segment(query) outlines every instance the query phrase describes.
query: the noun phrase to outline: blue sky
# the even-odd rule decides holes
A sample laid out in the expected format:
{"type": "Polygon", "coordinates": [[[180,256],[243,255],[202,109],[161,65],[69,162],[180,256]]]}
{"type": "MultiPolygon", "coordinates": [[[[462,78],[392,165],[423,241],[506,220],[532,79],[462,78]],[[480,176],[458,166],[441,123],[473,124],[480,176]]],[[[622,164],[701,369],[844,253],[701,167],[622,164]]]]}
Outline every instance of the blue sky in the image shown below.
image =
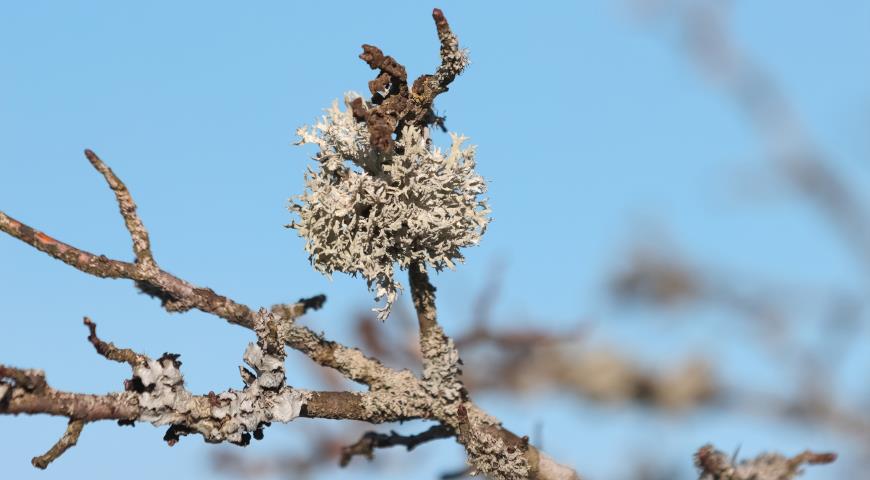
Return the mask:
{"type": "MultiPolygon", "coordinates": [[[[864,275],[839,237],[777,179],[753,130],[731,99],[707,82],[685,55],[672,21],[639,21],[624,2],[529,2],[510,6],[470,2],[264,2],[243,6],[236,2],[31,2],[7,3],[0,11],[0,210],[73,245],[116,258],[130,258],[129,241],[110,192],[80,153],[91,147],[126,181],[150,230],[156,257],[164,269],[256,307],[326,292],[327,307],[303,321],[335,338],[346,339],[354,313],[373,304],[362,280],[338,276],[331,282],[310,269],[300,238],[282,226],[290,221],[286,199],[300,191],[310,148],[293,147],[295,128],[314,120],[331,101],[349,90],[364,92],[373,73],[357,57],[361,43],[375,44],[407,66],[411,77],[434,70],[439,49],[430,14],[439,5],[472,58],[472,65],[435,104],[451,130],[467,135],[478,148],[478,169],[489,182],[494,220],[480,246],[466,251],[467,263],[435,277],[442,321],[450,333],[459,333],[470,316],[472,294],[484,286],[496,263],[505,261],[504,294],[496,310],[497,324],[564,328],[582,318],[596,322],[595,341],[628,346],[637,356],[666,364],[686,353],[710,351],[727,359],[729,372],[766,382],[764,361],[735,343],[719,342],[730,320],[699,311],[697,326],[675,332],[660,322],[620,321],[606,303],[602,291],[606,274],[653,224],[664,242],[737,274],[816,287],[866,289],[864,275]],[[761,199],[744,194],[747,179],[763,186],[761,199]]],[[[251,333],[202,314],[168,315],[125,282],[92,279],[5,236],[0,236],[1,363],[44,369],[55,388],[92,392],[118,390],[128,371],[97,356],[86,341],[81,316],[92,316],[104,338],[156,356],[165,351],[181,353],[188,385],[197,393],[237,386],[237,366],[251,333]]],[[[775,77],[815,140],[860,193],[870,184],[870,57],[870,6],[865,2],[734,2],[728,27],[736,41],[775,77]]],[[[771,447],[789,450],[841,447],[832,434],[710,412],[675,420],[652,412],[588,405],[558,396],[515,398],[494,397],[480,399],[514,429],[529,431],[543,421],[546,450],[599,479],[613,472],[622,451],[650,451],[688,467],[692,450],[707,440],[751,453],[771,447]]],[[[64,419],[0,417],[0,449],[8,478],[68,478],[96,472],[105,477],[147,478],[171,468],[189,477],[208,476],[208,445],[189,437],[170,449],[160,440],[164,432],[143,424],[131,429],[107,423],[87,426],[78,446],[44,472],[33,470],[28,459],[49,447],[63,430],[64,419]]],[[[457,446],[444,442],[408,453],[383,453],[434,475],[462,459],[457,446]]],[[[254,456],[305,444],[292,426],[277,428],[247,452],[254,456]]],[[[861,390],[857,377],[840,379],[843,389],[861,390]]],[[[299,386],[312,381],[309,370],[299,366],[299,386]]],[[[836,466],[805,478],[834,478],[836,466]]],[[[852,363],[863,369],[869,352],[863,350],[852,363]]],[[[385,474],[405,478],[399,469],[385,474]]]]}

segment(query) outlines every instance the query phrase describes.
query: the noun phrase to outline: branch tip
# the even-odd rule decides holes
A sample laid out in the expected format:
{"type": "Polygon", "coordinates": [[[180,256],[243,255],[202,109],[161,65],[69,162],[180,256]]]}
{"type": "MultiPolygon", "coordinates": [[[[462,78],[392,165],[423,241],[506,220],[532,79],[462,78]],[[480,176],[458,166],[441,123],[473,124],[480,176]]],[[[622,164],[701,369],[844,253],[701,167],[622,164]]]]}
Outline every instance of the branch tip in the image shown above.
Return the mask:
{"type": "Polygon", "coordinates": [[[366,123],[370,137],[370,144],[381,153],[393,152],[396,140],[401,139],[403,127],[409,126],[422,129],[434,125],[443,129],[444,118],[435,114],[433,104],[436,96],[448,90],[448,86],[468,63],[465,53],[459,49],[458,39],[452,32],[443,12],[436,7],[432,13],[441,46],[440,50],[441,62],[434,74],[425,74],[418,77],[409,89],[406,68],[393,57],[384,54],[382,50],[375,46],[367,44],[362,45],[363,53],[358,56],[372,68],[380,70],[379,75],[368,84],[372,96],[370,101],[355,100],[352,109],[354,117],[357,121],[366,123]]]}
{"type": "Polygon", "coordinates": [[[98,354],[108,359],[121,363],[128,363],[132,368],[148,362],[145,356],[137,353],[131,349],[121,348],[116,347],[113,343],[104,341],[99,338],[96,333],[96,323],[86,316],[83,321],[84,325],[88,328],[89,332],[87,339],[94,347],[98,354]]]}

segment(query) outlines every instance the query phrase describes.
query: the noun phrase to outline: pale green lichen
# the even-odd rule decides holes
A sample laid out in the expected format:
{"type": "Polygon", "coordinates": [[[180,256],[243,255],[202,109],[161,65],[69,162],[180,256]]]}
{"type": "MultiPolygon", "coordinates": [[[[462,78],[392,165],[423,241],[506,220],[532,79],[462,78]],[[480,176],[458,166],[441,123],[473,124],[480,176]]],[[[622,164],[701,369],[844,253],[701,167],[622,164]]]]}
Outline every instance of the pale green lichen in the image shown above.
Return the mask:
{"type": "MultiPolygon", "coordinates": [[[[336,101],[316,125],[299,128],[300,144],[314,144],[320,149],[314,157],[318,164],[318,169],[309,169],[305,177],[306,192],[291,199],[290,208],[299,218],[290,224],[304,239],[311,263],[319,271],[327,275],[337,271],[365,278],[377,301],[385,298],[386,304],[377,310],[379,319],[386,319],[401,287],[394,274],[394,264],[406,270],[413,262],[440,270],[463,260],[460,248],[477,245],[490,220],[485,181],[475,172],[474,147],[462,147],[466,137],[451,134],[452,144],[447,153],[433,146],[427,131],[411,127],[404,128],[393,152],[382,154],[369,144],[369,134],[365,124],[355,120],[349,109],[341,110],[336,101]]],[[[346,103],[356,96],[348,95],[346,103]]]]}

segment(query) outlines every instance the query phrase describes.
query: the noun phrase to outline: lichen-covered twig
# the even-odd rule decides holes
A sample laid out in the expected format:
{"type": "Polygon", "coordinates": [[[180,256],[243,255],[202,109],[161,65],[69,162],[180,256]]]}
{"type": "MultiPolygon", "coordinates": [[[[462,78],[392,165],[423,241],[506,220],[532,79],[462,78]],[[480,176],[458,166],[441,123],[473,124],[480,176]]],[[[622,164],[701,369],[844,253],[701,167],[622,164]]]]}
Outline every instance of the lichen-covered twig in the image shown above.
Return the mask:
{"type": "Polygon", "coordinates": [[[63,435],[45,454],[35,457],[31,461],[32,465],[40,469],[45,469],[52,462],[62,455],[66,451],[77,443],[79,437],[85,423],[83,420],[75,419],[70,419],[63,435]]]}
{"type": "Polygon", "coordinates": [[[223,392],[199,396],[191,394],[185,387],[177,355],[166,353],[155,360],[129,349],[121,349],[96,337],[96,325],[87,318],[85,323],[90,332],[88,339],[105,358],[130,364],[134,377],[124,382],[125,391],[103,395],[92,395],[63,392],[50,388],[39,371],[0,367],[0,414],[48,414],[68,417],[71,421],[66,434],[48,453],[33,460],[34,465],[43,468],[74,444],[84,422],[111,419],[125,422],[145,421],[157,426],[170,426],[165,439],[172,445],[183,435],[199,433],[209,442],[230,442],[245,446],[252,438],[262,438],[262,430],[272,422],[288,422],[297,417],[354,419],[376,423],[427,417],[422,409],[408,409],[395,413],[381,407],[392,404],[388,393],[312,392],[287,386],[284,370],[284,346],[290,325],[279,317],[262,310],[257,313],[255,328],[258,335],[258,342],[249,344],[244,356],[245,361],[254,372],[243,378],[245,384],[242,390],[229,389],[223,392]]]}
{"type": "Polygon", "coordinates": [[[809,451],[805,451],[793,457],[787,457],[777,453],[764,453],[752,459],[735,462],[732,458],[708,444],[700,448],[695,455],[695,464],[699,471],[699,480],[792,480],[801,474],[803,465],[829,464],[836,460],[837,455],[833,453],[816,453],[809,451]]]}
{"type": "Polygon", "coordinates": [[[372,460],[375,448],[384,448],[396,446],[405,446],[409,452],[419,445],[428,441],[453,437],[455,433],[451,428],[440,425],[436,425],[423,432],[413,435],[402,435],[392,431],[388,434],[383,434],[371,431],[365,433],[358,441],[351,445],[342,448],[339,464],[343,467],[347,466],[355,455],[360,455],[372,460]]]}
{"type": "Polygon", "coordinates": [[[423,266],[415,263],[409,267],[409,281],[411,288],[411,294],[417,315],[419,327],[419,340],[421,352],[423,359],[423,380],[429,385],[433,396],[441,397],[445,403],[454,403],[467,398],[467,393],[459,379],[461,359],[452,339],[447,336],[437,321],[437,314],[435,302],[435,287],[430,283],[428,275],[423,266]]]}

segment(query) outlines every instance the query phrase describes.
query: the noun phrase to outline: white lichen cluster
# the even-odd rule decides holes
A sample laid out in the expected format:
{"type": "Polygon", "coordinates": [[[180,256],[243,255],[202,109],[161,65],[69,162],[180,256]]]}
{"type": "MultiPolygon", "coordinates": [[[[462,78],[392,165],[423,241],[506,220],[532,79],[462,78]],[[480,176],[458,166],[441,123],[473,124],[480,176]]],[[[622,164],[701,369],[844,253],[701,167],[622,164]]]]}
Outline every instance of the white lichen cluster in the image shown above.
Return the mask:
{"type": "Polygon", "coordinates": [[[283,342],[289,325],[262,309],[255,317],[255,329],[258,335],[258,342],[249,344],[244,355],[244,360],[256,373],[252,374],[245,369],[241,369],[245,386],[243,390],[228,390],[216,395],[206,403],[185,388],[182,374],[173,358],[149,359],[133,368],[134,377],[141,380],[143,391],[137,394],[137,402],[141,411],[139,418],[156,426],[171,425],[183,425],[187,432],[201,433],[207,442],[216,443],[226,441],[243,444],[245,436],[271,422],[288,422],[298,417],[308,395],[306,391],[294,389],[285,385],[283,342]],[[270,321],[279,347],[270,352],[266,344],[270,321]]]}
{"type": "MultiPolygon", "coordinates": [[[[382,154],[371,146],[366,125],[355,120],[349,108],[341,110],[336,102],[315,125],[302,127],[296,132],[301,138],[298,144],[314,144],[320,149],[314,157],[319,166],[306,172],[304,193],[291,199],[290,210],[299,217],[291,225],[304,240],[312,266],[328,276],[337,271],[365,278],[377,301],[385,298],[386,304],[376,310],[380,320],[386,319],[401,287],[394,274],[394,264],[405,270],[413,265],[430,266],[436,269],[453,268],[455,263],[463,260],[461,248],[478,244],[490,220],[485,181],[475,172],[474,147],[462,147],[466,137],[451,134],[452,144],[447,153],[433,146],[425,130],[405,126],[396,142],[396,152],[382,154]]],[[[346,104],[356,95],[348,94],[346,104]]]]}

